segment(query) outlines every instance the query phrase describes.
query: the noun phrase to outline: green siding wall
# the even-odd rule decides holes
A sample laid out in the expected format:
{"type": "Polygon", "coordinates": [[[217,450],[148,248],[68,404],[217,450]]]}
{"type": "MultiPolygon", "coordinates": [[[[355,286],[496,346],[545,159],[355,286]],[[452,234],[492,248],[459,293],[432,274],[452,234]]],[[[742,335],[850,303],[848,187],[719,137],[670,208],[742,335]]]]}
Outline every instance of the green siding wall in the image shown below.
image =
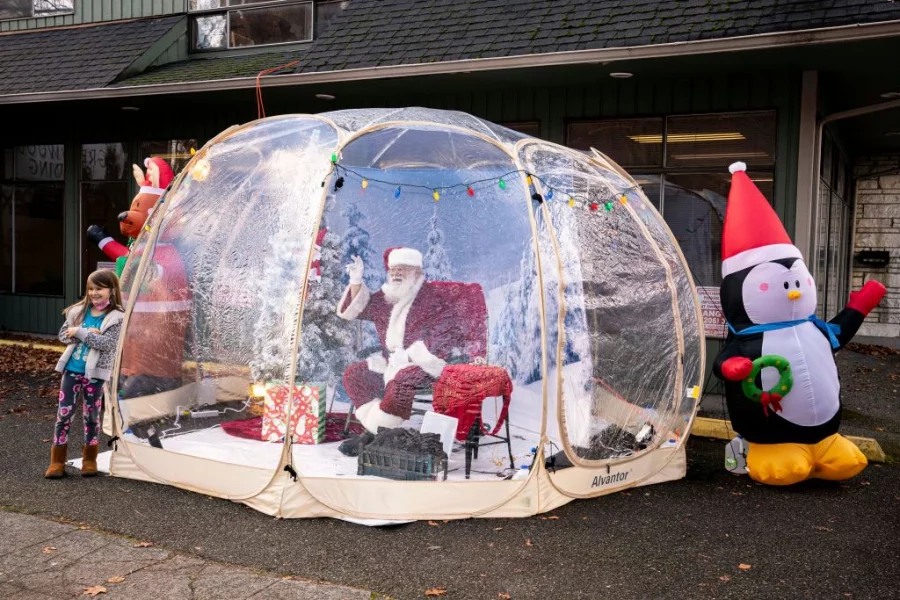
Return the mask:
{"type": "Polygon", "coordinates": [[[19,19],[0,21],[0,32],[75,25],[125,19],[130,19],[182,13],[186,12],[187,0],[75,0],[73,14],[59,16],[27,19],[19,19]]]}
{"type": "Polygon", "coordinates": [[[6,295],[0,295],[0,328],[12,331],[20,331],[47,334],[56,333],[63,322],[61,312],[66,305],[64,298],[6,295]]]}
{"type": "Polygon", "coordinates": [[[156,58],[150,66],[152,68],[174,62],[188,60],[189,35],[186,30],[185,33],[180,36],[165,50],[156,58]]]}

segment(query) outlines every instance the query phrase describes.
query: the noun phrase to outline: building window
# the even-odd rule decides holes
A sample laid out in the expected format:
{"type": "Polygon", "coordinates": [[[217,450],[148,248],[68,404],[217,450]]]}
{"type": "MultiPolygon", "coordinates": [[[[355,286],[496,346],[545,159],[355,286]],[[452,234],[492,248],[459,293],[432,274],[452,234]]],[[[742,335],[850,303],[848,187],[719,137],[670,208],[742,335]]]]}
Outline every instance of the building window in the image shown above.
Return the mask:
{"type": "Polygon", "coordinates": [[[0,5],[0,20],[56,16],[66,14],[70,14],[74,12],[74,0],[4,0],[0,5]]]}
{"type": "Polygon", "coordinates": [[[540,121],[522,121],[520,122],[499,122],[500,125],[517,132],[531,137],[540,138],[540,121]]]}
{"type": "Polygon", "coordinates": [[[80,196],[81,216],[81,224],[79,230],[81,237],[81,274],[78,285],[83,286],[88,274],[100,268],[114,269],[116,265],[98,247],[95,243],[87,239],[85,232],[90,225],[102,225],[113,237],[120,238],[118,215],[129,208],[132,199],[129,193],[129,181],[132,171],[124,145],[120,143],[83,144],[81,152],[80,196]]]}
{"type": "Polygon", "coordinates": [[[312,40],[315,34],[320,35],[327,29],[332,19],[347,5],[349,1],[271,0],[189,0],[189,8],[191,12],[192,48],[199,51],[214,50],[303,42],[312,40]]]}
{"type": "Polygon", "coordinates": [[[198,150],[198,141],[192,138],[190,139],[180,139],[160,141],[145,141],[140,144],[140,153],[141,161],[147,158],[155,157],[162,158],[167,162],[176,176],[192,157],[191,150],[198,150]]]}
{"type": "Polygon", "coordinates": [[[567,142],[570,147],[586,151],[595,148],[607,155],[631,173],[653,204],[661,213],[681,246],[698,286],[717,291],[721,283],[721,234],[731,177],[727,166],[738,160],[748,163],[748,174],[771,204],[773,198],[776,139],[776,120],[774,111],[625,119],[568,123],[567,142]]]}
{"type": "Polygon", "coordinates": [[[817,285],[817,313],[829,318],[835,315],[842,307],[848,295],[848,277],[850,250],[849,230],[851,217],[849,184],[847,175],[849,168],[848,160],[834,141],[830,132],[826,131],[823,141],[820,168],[818,207],[818,229],[816,249],[817,256],[814,274],[817,285]]]}
{"type": "Polygon", "coordinates": [[[62,296],[64,292],[64,145],[49,145],[21,146],[2,149],[3,158],[0,173],[0,273],[0,292],[62,296]]]}

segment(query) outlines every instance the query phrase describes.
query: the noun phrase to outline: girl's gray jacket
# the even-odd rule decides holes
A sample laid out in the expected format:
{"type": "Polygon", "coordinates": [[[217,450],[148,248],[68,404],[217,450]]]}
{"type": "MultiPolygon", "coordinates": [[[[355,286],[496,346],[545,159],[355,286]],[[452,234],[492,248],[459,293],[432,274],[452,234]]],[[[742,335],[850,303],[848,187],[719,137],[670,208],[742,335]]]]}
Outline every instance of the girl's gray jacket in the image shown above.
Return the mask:
{"type": "Polygon", "coordinates": [[[100,334],[89,332],[83,327],[79,327],[73,339],[66,335],[66,330],[73,325],[75,318],[83,308],[75,305],[68,310],[65,322],[58,333],[59,340],[68,345],[55,367],[57,372],[63,372],[78,343],[81,342],[90,348],[86,363],[85,376],[89,379],[96,379],[106,381],[110,378],[117,341],[121,328],[125,312],[115,309],[111,310],[103,319],[100,329],[100,334]]]}

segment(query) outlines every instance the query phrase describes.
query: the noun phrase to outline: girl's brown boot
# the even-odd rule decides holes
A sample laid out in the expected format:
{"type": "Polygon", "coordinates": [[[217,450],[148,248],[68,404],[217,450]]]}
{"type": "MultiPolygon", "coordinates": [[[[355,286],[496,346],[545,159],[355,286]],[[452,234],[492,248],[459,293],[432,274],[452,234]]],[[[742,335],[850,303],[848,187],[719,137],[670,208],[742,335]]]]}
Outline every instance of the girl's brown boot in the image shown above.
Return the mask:
{"type": "Polygon", "coordinates": [[[98,475],[97,466],[98,445],[85,445],[83,448],[83,456],[81,474],[84,477],[90,477],[98,475]]]}
{"type": "Polygon", "coordinates": [[[44,477],[54,479],[64,477],[66,473],[65,470],[65,464],[67,456],[67,445],[53,445],[51,448],[51,462],[49,467],[46,471],[44,477]]]}

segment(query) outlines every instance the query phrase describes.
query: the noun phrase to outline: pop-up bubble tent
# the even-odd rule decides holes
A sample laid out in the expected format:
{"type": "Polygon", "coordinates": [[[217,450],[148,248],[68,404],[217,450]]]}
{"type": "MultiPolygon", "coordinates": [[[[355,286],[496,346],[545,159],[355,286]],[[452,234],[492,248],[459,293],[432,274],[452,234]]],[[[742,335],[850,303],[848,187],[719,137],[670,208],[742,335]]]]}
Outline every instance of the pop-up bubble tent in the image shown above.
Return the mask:
{"type": "Polygon", "coordinates": [[[684,444],[699,401],[705,357],[699,304],[686,262],[667,226],[630,176],[599,152],[583,153],[524,135],[464,113],[412,108],[355,110],[266,118],[226,130],[198,151],[161,200],[133,249],[123,275],[126,315],[111,386],[112,475],[167,484],[239,502],[275,516],[382,520],[526,516],[550,510],[571,500],[684,477],[686,466],[684,444]],[[383,287],[396,247],[409,275],[425,274],[408,296],[388,295],[383,287]],[[363,412],[385,418],[367,435],[363,412]],[[355,285],[351,291],[347,265],[357,262],[355,285]]]}

